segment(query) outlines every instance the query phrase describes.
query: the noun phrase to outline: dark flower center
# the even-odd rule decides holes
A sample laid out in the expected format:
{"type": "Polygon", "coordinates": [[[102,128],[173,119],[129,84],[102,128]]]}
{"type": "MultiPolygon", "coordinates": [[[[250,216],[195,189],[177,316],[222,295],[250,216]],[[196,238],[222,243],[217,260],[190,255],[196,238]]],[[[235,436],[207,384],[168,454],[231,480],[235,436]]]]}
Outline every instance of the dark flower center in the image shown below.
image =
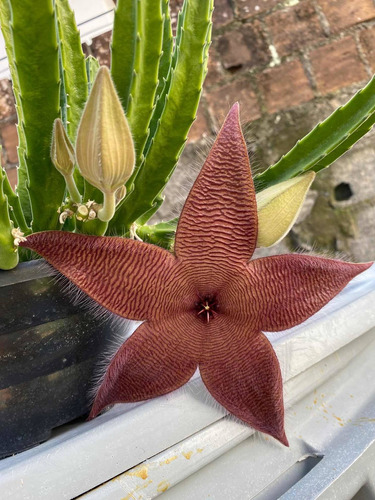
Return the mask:
{"type": "Polygon", "coordinates": [[[198,299],[195,305],[195,309],[197,313],[198,317],[200,317],[203,321],[208,323],[212,319],[217,315],[219,307],[216,296],[212,294],[203,296],[198,295],[198,299]]]}

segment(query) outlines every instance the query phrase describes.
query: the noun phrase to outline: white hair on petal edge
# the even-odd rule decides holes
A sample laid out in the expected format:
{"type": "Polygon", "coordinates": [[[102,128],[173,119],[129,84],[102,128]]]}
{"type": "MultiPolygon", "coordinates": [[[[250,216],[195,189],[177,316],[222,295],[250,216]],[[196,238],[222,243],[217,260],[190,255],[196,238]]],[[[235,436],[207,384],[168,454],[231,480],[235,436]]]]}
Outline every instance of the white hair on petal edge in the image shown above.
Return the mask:
{"type": "Polygon", "coordinates": [[[108,342],[105,350],[99,356],[96,363],[93,377],[91,382],[91,386],[88,393],[88,398],[92,404],[105,376],[107,370],[112,360],[126,340],[130,337],[141,323],[125,319],[115,315],[111,317],[112,335],[108,342]]]}
{"type": "Polygon", "coordinates": [[[99,355],[95,364],[94,373],[87,396],[89,402],[92,403],[103,380],[106,371],[111,361],[119,349],[140,323],[123,318],[111,312],[99,304],[85,293],[80,288],[45,261],[41,259],[39,267],[40,271],[50,277],[50,283],[55,283],[63,295],[67,297],[74,306],[79,307],[84,311],[89,313],[98,322],[97,327],[104,326],[111,331],[111,336],[108,338],[105,350],[99,355]]]}

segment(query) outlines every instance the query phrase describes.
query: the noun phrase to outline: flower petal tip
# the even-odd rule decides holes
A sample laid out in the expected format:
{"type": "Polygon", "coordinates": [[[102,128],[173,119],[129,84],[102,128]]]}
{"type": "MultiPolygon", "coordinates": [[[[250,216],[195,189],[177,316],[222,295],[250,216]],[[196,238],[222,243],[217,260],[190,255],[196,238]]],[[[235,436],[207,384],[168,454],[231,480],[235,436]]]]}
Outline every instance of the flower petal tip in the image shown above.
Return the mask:
{"type": "Polygon", "coordinates": [[[97,417],[100,413],[102,409],[99,408],[94,405],[96,404],[94,404],[87,419],[87,421],[90,421],[97,417]]]}
{"type": "Polygon", "coordinates": [[[238,101],[236,101],[232,106],[229,112],[229,114],[235,113],[233,114],[239,114],[239,112],[240,106],[238,101]]]}
{"type": "Polygon", "coordinates": [[[235,102],[232,106],[230,110],[227,115],[223,124],[223,129],[227,122],[235,122],[239,124],[240,112],[239,102],[235,102]]]}
{"type": "Polygon", "coordinates": [[[284,430],[282,430],[282,432],[277,435],[272,436],[279,441],[282,444],[287,447],[289,447],[289,442],[286,435],[284,430]]]}
{"type": "Polygon", "coordinates": [[[108,407],[112,406],[115,402],[110,399],[112,398],[108,397],[107,399],[101,395],[101,391],[99,388],[99,391],[95,399],[93,404],[89,415],[87,419],[88,421],[92,420],[98,416],[100,414],[108,407]]]}

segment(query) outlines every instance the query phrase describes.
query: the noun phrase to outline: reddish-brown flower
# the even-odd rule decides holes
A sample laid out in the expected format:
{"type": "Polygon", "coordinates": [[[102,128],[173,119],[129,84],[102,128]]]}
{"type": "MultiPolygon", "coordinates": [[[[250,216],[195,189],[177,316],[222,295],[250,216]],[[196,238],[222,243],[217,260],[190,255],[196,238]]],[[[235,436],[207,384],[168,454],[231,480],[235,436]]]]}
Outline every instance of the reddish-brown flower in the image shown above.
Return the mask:
{"type": "Polygon", "coordinates": [[[171,392],[184,384],[192,377],[198,365],[204,383],[212,396],[230,412],[256,429],[271,435],[284,444],[288,444],[284,429],[284,417],[282,379],[278,361],[272,346],[262,331],[280,331],[301,323],[324,306],[355,276],[368,268],[372,264],[355,264],[304,255],[283,255],[250,261],[257,242],[257,213],[255,195],[246,147],[239,122],[238,106],[234,104],[192,189],[183,209],[177,230],[174,254],[153,245],[116,237],[93,237],[56,231],[32,234],[24,245],[35,250],[101,305],[122,317],[145,321],[120,348],[110,364],[96,397],[90,416],[94,417],[105,407],[114,403],[139,401],[171,392]]]}

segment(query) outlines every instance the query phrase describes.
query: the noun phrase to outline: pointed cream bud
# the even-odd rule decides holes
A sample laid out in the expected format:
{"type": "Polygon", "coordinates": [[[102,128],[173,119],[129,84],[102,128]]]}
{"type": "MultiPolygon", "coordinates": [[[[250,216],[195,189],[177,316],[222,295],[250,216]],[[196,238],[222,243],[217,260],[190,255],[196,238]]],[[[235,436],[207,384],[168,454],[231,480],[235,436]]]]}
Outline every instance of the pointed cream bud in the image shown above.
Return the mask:
{"type": "Polygon", "coordinates": [[[82,176],[92,185],[96,187],[104,193],[105,197],[115,193],[130,177],[134,167],[135,157],[133,141],[127,121],[121,104],[111,79],[110,73],[107,67],[102,66],[98,72],[82,116],[78,131],[76,146],[77,160],[82,176]]]}
{"type": "Polygon", "coordinates": [[[315,177],[315,173],[311,171],[305,174],[280,183],[264,190],[256,195],[258,215],[258,234],[257,247],[269,247],[279,242],[289,231],[295,222],[299,214],[308,191],[315,177]]]}
{"type": "Polygon", "coordinates": [[[54,121],[51,149],[51,159],[56,169],[64,176],[69,193],[73,201],[77,203],[81,202],[81,196],[76,186],[73,175],[75,160],[75,155],[73,146],[70,142],[62,122],[59,118],[54,121]]]}
{"type": "Polygon", "coordinates": [[[63,176],[72,174],[75,163],[75,155],[73,146],[68,137],[62,122],[58,117],[54,122],[51,149],[51,158],[54,165],[63,176]]]}

